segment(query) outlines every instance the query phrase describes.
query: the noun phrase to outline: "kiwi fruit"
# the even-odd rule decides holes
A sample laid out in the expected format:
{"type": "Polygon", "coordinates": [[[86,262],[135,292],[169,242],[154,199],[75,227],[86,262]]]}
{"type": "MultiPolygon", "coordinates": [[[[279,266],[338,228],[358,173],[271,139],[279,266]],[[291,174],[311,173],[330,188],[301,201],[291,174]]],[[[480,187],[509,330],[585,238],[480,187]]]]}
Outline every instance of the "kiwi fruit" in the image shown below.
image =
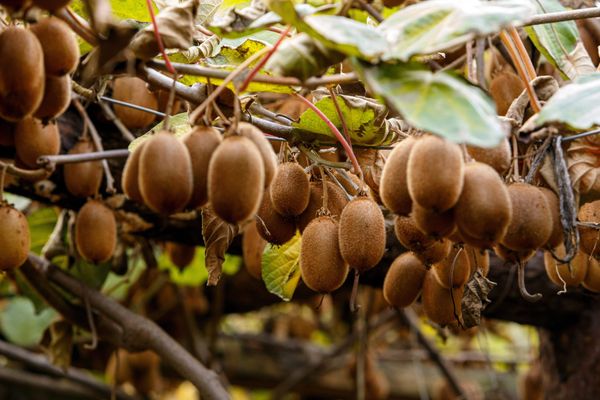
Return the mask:
{"type": "Polygon", "coordinates": [[[406,252],[397,257],[390,266],[385,277],[383,285],[383,294],[386,301],[393,307],[402,308],[411,305],[417,298],[421,292],[427,270],[421,261],[411,252],[406,252]]]}
{"type": "Polygon", "coordinates": [[[38,39],[43,50],[44,66],[47,75],[62,76],[74,72],[78,64],[80,55],[79,48],[75,35],[66,23],[56,17],[49,17],[41,19],[38,23],[31,26],[31,31],[38,39]]]}
{"type": "MultiPolygon", "coordinates": [[[[318,182],[311,182],[310,187],[309,202],[306,208],[301,215],[297,217],[297,226],[302,233],[306,227],[316,216],[323,206],[323,187],[322,180],[318,182]]],[[[347,204],[348,200],[345,194],[341,188],[329,180],[326,180],[328,200],[327,203],[327,208],[331,215],[336,216],[340,216],[344,208],[347,204]]]]}
{"type": "Polygon", "coordinates": [[[292,217],[300,215],[307,207],[310,199],[310,184],[308,176],[303,169],[298,163],[290,162],[286,162],[279,166],[270,186],[270,195],[273,207],[281,216],[292,217]]]}
{"type": "Polygon", "coordinates": [[[63,114],[69,106],[71,99],[71,79],[69,75],[59,76],[46,75],[44,94],[43,99],[41,103],[34,113],[34,117],[41,119],[50,119],[55,118],[63,114]]]}
{"type": "Polygon", "coordinates": [[[563,230],[561,220],[559,198],[553,190],[543,187],[539,187],[539,189],[544,195],[547,201],[551,212],[552,218],[552,232],[545,246],[549,248],[554,248],[560,245],[563,241],[563,230]]]}
{"type": "MultiPolygon", "coordinates": [[[[544,253],[544,264],[546,272],[550,280],[558,286],[563,287],[563,280],[568,287],[576,287],[584,281],[588,270],[588,255],[581,251],[580,250],[570,262],[570,270],[568,263],[560,263],[559,261],[555,260],[551,252],[547,250],[544,253]]],[[[562,244],[554,249],[556,255],[562,259],[566,256],[565,246],[562,244]]]]}
{"type": "Polygon", "coordinates": [[[512,215],[510,223],[501,243],[505,247],[511,250],[520,251],[529,251],[537,249],[543,246],[549,239],[553,228],[553,224],[551,211],[545,196],[538,188],[532,185],[524,183],[514,183],[508,186],[508,190],[511,201],[512,215]]]}
{"type": "Polygon", "coordinates": [[[464,248],[457,246],[453,246],[446,258],[434,264],[432,269],[440,285],[446,288],[454,287],[454,288],[462,286],[466,283],[470,276],[471,269],[469,257],[464,248]]]}
{"type": "Polygon", "coordinates": [[[112,210],[107,207],[101,202],[97,200],[89,200],[78,212],[75,224],[75,239],[76,247],[80,255],[86,260],[93,263],[100,263],[109,260],[113,254],[116,246],[117,232],[116,220],[112,210]]]}
{"type": "Polygon", "coordinates": [[[28,168],[37,168],[37,158],[43,155],[57,155],[60,150],[60,134],[56,123],[50,123],[44,126],[40,120],[32,118],[25,118],[17,123],[15,129],[15,143],[16,153],[20,161],[28,168]]]}
{"type": "Polygon", "coordinates": [[[389,155],[383,169],[380,182],[379,193],[382,202],[389,210],[399,215],[406,216],[411,212],[412,206],[412,200],[409,194],[407,183],[407,167],[410,154],[417,140],[413,137],[409,136],[397,144],[389,155]]]}
{"type": "Polygon", "coordinates": [[[460,232],[464,232],[468,236],[491,244],[497,242],[504,237],[511,219],[512,211],[510,197],[506,186],[496,171],[488,165],[480,162],[473,162],[466,165],[464,169],[464,180],[463,189],[458,201],[454,208],[455,212],[455,221],[460,232]]]}
{"type": "MultiPolygon", "coordinates": [[[[135,77],[119,77],[114,80],[113,85],[113,92],[112,96],[115,100],[119,100],[152,109],[156,109],[158,105],[156,97],[148,90],[146,82],[139,78],[135,77]]],[[[144,128],[148,126],[155,121],[156,115],[144,111],[132,109],[133,108],[117,105],[113,105],[114,113],[123,123],[129,129],[134,130],[144,128]]]]}
{"type": "Polygon", "coordinates": [[[294,220],[288,217],[284,217],[275,211],[272,204],[269,191],[267,189],[264,194],[258,211],[255,218],[257,230],[261,237],[272,244],[281,245],[287,242],[295,235],[296,229],[296,225],[294,220]]]}
{"type": "Polygon", "coordinates": [[[32,3],[36,6],[42,9],[49,11],[55,11],[60,9],[61,8],[65,7],[71,3],[71,0],[32,0],[32,3]]]}
{"type": "Polygon", "coordinates": [[[257,224],[252,222],[247,224],[243,232],[242,243],[242,248],[243,262],[246,269],[251,276],[259,280],[262,280],[262,255],[266,246],[266,240],[262,238],[258,231],[257,224]]]}
{"type": "Polygon", "coordinates": [[[414,202],[418,203],[421,207],[440,212],[446,211],[454,206],[458,200],[462,190],[464,164],[462,151],[459,145],[448,141],[438,136],[428,135],[417,140],[410,153],[407,166],[407,183],[410,196],[414,202]]]}
{"type": "Polygon", "coordinates": [[[138,183],[141,195],[146,205],[155,212],[167,215],[182,211],[191,198],[193,186],[192,165],[190,155],[185,145],[172,134],[166,131],[161,131],[152,136],[142,147],[139,160],[138,183]]]}
{"type": "Polygon", "coordinates": [[[222,136],[214,127],[196,126],[191,132],[184,136],[182,140],[187,148],[191,158],[193,175],[193,189],[192,196],[188,204],[188,208],[198,208],[204,206],[208,201],[208,188],[207,184],[209,163],[213,153],[222,141],[222,136]]]}
{"type": "MultiPolygon", "coordinates": [[[[65,164],[63,171],[64,179],[67,190],[74,196],[85,198],[90,197],[96,194],[101,186],[103,175],[103,170],[101,161],[88,161],[86,162],[65,164]]],[[[89,140],[80,140],[69,150],[69,155],[91,153],[95,150],[93,143],[89,140]]]]}
{"type": "Polygon", "coordinates": [[[437,240],[432,244],[424,249],[420,251],[415,253],[417,257],[426,265],[429,266],[435,263],[439,262],[445,258],[449,255],[452,248],[452,242],[447,239],[440,239],[442,240],[437,240]]]}
{"type": "Polygon", "coordinates": [[[475,160],[489,165],[502,175],[508,170],[511,164],[511,148],[508,139],[503,139],[498,146],[490,148],[483,148],[467,145],[467,153],[475,160]]]}
{"type": "Polygon", "coordinates": [[[0,203],[0,247],[3,251],[0,251],[0,270],[8,270],[20,267],[27,259],[31,242],[30,233],[26,217],[19,210],[5,203],[0,203]]]}
{"type": "Polygon", "coordinates": [[[415,203],[412,209],[412,217],[417,228],[427,235],[437,239],[450,235],[456,228],[454,213],[454,209],[452,208],[440,213],[433,210],[424,208],[415,203]]]}
{"type": "Polygon", "coordinates": [[[490,241],[479,238],[472,237],[467,233],[463,231],[457,230],[448,238],[457,243],[467,244],[474,247],[482,249],[490,249],[494,247],[494,243],[491,243],[490,241]]]}
{"type": "Polygon", "coordinates": [[[138,203],[143,204],[144,201],[140,191],[138,179],[139,177],[139,161],[143,146],[148,142],[143,141],[131,152],[124,166],[121,181],[122,190],[128,198],[138,203]]]}
{"type": "Polygon", "coordinates": [[[208,185],[209,199],[216,214],[225,221],[232,224],[244,221],[252,217],[257,212],[262,200],[265,175],[264,166],[260,152],[252,140],[244,136],[229,136],[216,149],[209,162],[208,185]]]}
{"type": "Polygon", "coordinates": [[[464,250],[469,258],[469,263],[471,268],[470,275],[472,276],[476,270],[480,270],[480,271],[483,276],[487,276],[489,272],[490,264],[490,259],[489,254],[487,250],[482,249],[468,245],[464,245],[464,250]]]}
{"type": "Polygon", "coordinates": [[[44,64],[44,55],[39,40],[27,29],[11,26],[0,33],[0,60],[10,60],[10,62],[0,62],[0,117],[12,122],[17,121],[32,115],[41,103],[43,98],[45,81],[44,64]]]}
{"type": "Polygon", "coordinates": [[[435,239],[425,234],[417,228],[416,224],[412,216],[397,216],[394,220],[394,231],[398,240],[402,246],[415,252],[420,252],[434,244],[435,239]]]}
{"type": "Polygon", "coordinates": [[[171,262],[180,269],[184,269],[186,267],[191,264],[195,256],[196,250],[195,246],[188,245],[175,242],[166,242],[166,251],[171,262]]]}
{"type": "Polygon", "coordinates": [[[240,122],[238,125],[238,134],[251,140],[259,151],[264,164],[264,185],[265,187],[269,186],[274,177],[277,170],[277,158],[270,143],[266,138],[264,133],[260,129],[249,123],[245,122],[240,122]]]}
{"type": "Polygon", "coordinates": [[[0,146],[10,147],[14,146],[14,138],[15,124],[4,120],[0,119],[0,146]]]}
{"type": "MultiPolygon", "coordinates": [[[[581,226],[579,227],[580,237],[580,248],[586,253],[597,258],[600,253],[600,230],[588,227],[581,226]]],[[[582,205],[579,210],[578,215],[578,219],[580,222],[595,223],[600,223],[600,200],[596,200],[582,205]]]]}
{"type": "Polygon", "coordinates": [[[363,184],[358,176],[352,173],[346,172],[346,176],[350,179],[348,179],[337,171],[332,172],[342,187],[349,195],[353,196],[357,196],[359,193],[363,184]]]}
{"type": "Polygon", "coordinates": [[[525,88],[521,79],[514,73],[510,71],[502,71],[491,80],[490,84],[489,91],[492,98],[496,104],[498,115],[504,116],[507,112],[513,102],[521,93],[525,88]]]}
{"type": "Polygon", "coordinates": [[[506,262],[516,263],[519,262],[525,262],[532,258],[535,254],[537,250],[525,250],[517,251],[509,249],[501,244],[496,244],[493,248],[496,255],[502,260],[506,262]]]}
{"type": "Polygon", "coordinates": [[[377,203],[366,197],[357,197],[347,204],[341,214],[339,222],[339,246],[342,257],[351,267],[361,273],[377,265],[384,255],[386,242],[385,220],[382,212],[377,203]]]}
{"type": "Polygon", "coordinates": [[[443,326],[457,323],[457,315],[460,319],[461,313],[461,305],[463,293],[463,287],[448,289],[440,285],[437,278],[435,277],[434,272],[430,270],[426,274],[423,284],[422,297],[423,310],[426,316],[433,322],[443,326]]]}
{"type": "Polygon", "coordinates": [[[341,255],[338,243],[338,236],[339,229],[338,224],[331,216],[321,216],[310,222],[304,231],[302,237],[300,256],[300,266],[303,282],[311,289],[319,293],[328,293],[333,291],[340,287],[346,279],[349,270],[348,265],[344,260],[341,255]]]}
{"type": "Polygon", "coordinates": [[[181,107],[181,101],[177,98],[176,94],[173,103],[172,110],[167,110],[170,93],[168,90],[157,90],[155,94],[157,101],[157,109],[164,113],[174,114],[173,115],[178,113],[181,107]]]}
{"type": "Polygon", "coordinates": [[[586,276],[582,284],[585,288],[593,292],[598,293],[600,292],[600,264],[595,258],[587,257],[588,265],[586,276]]]}

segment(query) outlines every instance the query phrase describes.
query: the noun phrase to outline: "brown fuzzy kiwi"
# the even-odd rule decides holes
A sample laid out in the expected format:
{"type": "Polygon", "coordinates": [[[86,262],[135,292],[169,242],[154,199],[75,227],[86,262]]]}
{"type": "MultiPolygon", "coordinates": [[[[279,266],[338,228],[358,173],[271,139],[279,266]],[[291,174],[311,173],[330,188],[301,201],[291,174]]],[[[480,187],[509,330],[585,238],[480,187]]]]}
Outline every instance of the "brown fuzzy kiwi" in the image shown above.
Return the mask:
{"type": "Polygon", "coordinates": [[[104,262],[110,259],[114,252],[116,246],[117,232],[116,220],[112,210],[105,206],[102,202],[95,200],[89,200],[80,210],[77,216],[75,224],[75,241],[78,252],[84,259],[90,262],[97,263],[104,262]]]}
{"type": "Polygon", "coordinates": [[[394,230],[397,238],[401,245],[410,250],[417,252],[422,251],[434,244],[435,240],[418,229],[412,216],[407,217],[403,216],[397,216],[394,221],[394,230]]]}
{"type": "Polygon", "coordinates": [[[246,269],[251,276],[259,280],[262,280],[262,255],[266,246],[267,241],[263,239],[259,233],[256,223],[252,222],[247,224],[244,230],[242,240],[242,246],[243,262],[246,269]]]}
{"type": "MultiPolygon", "coordinates": [[[[580,239],[580,248],[586,253],[594,257],[598,257],[600,254],[600,230],[588,227],[581,226],[579,227],[580,239]]],[[[579,210],[578,215],[578,219],[580,222],[593,223],[600,223],[600,200],[596,200],[582,205],[579,210]]]]}
{"type": "Polygon", "coordinates": [[[45,10],[50,11],[55,11],[65,7],[70,4],[72,0],[32,0],[32,3],[36,6],[45,10]]]}
{"type": "Polygon", "coordinates": [[[435,135],[428,135],[417,140],[409,156],[407,167],[407,181],[410,198],[422,207],[440,212],[450,209],[456,204],[462,191],[463,183],[464,165],[463,156],[460,146],[435,135]]]}
{"type": "Polygon", "coordinates": [[[468,256],[471,269],[470,274],[472,277],[476,270],[479,270],[483,276],[487,276],[489,272],[490,264],[490,259],[489,254],[487,250],[482,249],[468,245],[464,245],[464,249],[468,256]]]}
{"type": "Polygon", "coordinates": [[[454,213],[454,209],[452,208],[440,213],[433,210],[424,208],[415,203],[413,205],[412,214],[411,214],[417,228],[427,235],[437,239],[450,235],[456,228],[454,213]]]}
{"type": "Polygon", "coordinates": [[[161,131],[152,136],[142,148],[139,161],[138,181],[139,189],[145,204],[154,211],[167,215],[175,213],[184,209],[192,195],[193,183],[191,158],[184,144],[172,134],[166,131],[161,131]]]}
{"type": "Polygon", "coordinates": [[[517,251],[529,251],[538,249],[546,243],[550,237],[553,228],[553,224],[551,211],[545,196],[538,188],[532,185],[524,183],[515,183],[508,186],[509,195],[511,199],[512,217],[506,233],[500,243],[506,248],[517,251]]]}
{"type": "Polygon", "coordinates": [[[358,197],[347,204],[341,214],[339,222],[339,245],[341,254],[343,258],[352,268],[361,273],[375,266],[382,258],[385,251],[386,239],[385,220],[382,212],[377,203],[366,197],[358,197]]]}
{"type": "Polygon", "coordinates": [[[222,136],[214,127],[197,126],[191,132],[184,136],[182,140],[187,148],[191,158],[193,175],[193,189],[192,196],[188,204],[188,208],[196,208],[204,206],[208,201],[208,188],[207,184],[209,163],[213,153],[222,141],[222,136]]]}
{"type": "Polygon", "coordinates": [[[336,178],[343,188],[349,195],[354,196],[358,196],[362,184],[359,177],[357,175],[347,172],[346,174],[349,179],[345,177],[337,171],[332,172],[336,178]]]}
{"type": "Polygon", "coordinates": [[[14,133],[16,125],[7,121],[0,119],[0,146],[10,147],[14,146],[14,133]]]}
{"type": "Polygon", "coordinates": [[[124,166],[121,181],[122,190],[129,199],[141,204],[143,203],[143,198],[140,191],[139,184],[139,162],[143,147],[148,141],[143,141],[131,152],[124,166]]]}
{"type": "Polygon", "coordinates": [[[461,317],[461,304],[463,293],[463,287],[454,288],[451,290],[440,285],[433,271],[429,270],[426,275],[423,284],[422,299],[423,309],[426,316],[432,321],[442,326],[458,323],[456,316],[461,317]]]}
{"type": "MultiPolygon", "coordinates": [[[[550,280],[558,286],[563,287],[563,280],[567,287],[576,287],[584,281],[588,270],[588,260],[589,256],[580,250],[571,261],[569,270],[569,263],[561,263],[554,258],[550,251],[544,251],[544,264],[546,272],[550,280]]],[[[563,243],[553,250],[557,256],[564,259],[566,252],[563,243]]]]}
{"type": "Polygon", "coordinates": [[[71,79],[69,75],[59,76],[46,75],[44,94],[42,102],[35,112],[34,117],[41,119],[50,119],[55,118],[63,114],[69,106],[71,99],[71,79]]]}
{"type": "Polygon", "coordinates": [[[319,293],[328,293],[333,291],[340,287],[346,279],[349,270],[348,265],[341,256],[338,244],[338,224],[331,216],[322,216],[311,221],[304,231],[302,237],[300,256],[300,266],[303,282],[311,289],[319,293]]]}
{"type": "MultiPolygon", "coordinates": [[[[152,109],[155,109],[159,106],[155,96],[147,87],[146,82],[139,78],[135,77],[121,77],[115,79],[113,85],[113,92],[112,96],[115,100],[119,100],[152,109]]],[[[114,105],[113,108],[116,115],[123,123],[127,128],[132,130],[144,128],[154,122],[156,116],[147,112],[133,109],[129,107],[114,105]]]]}
{"type": "MultiPolygon", "coordinates": [[[[318,212],[323,206],[323,191],[322,182],[310,182],[310,194],[308,206],[301,215],[297,217],[297,226],[302,233],[306,227],[316,217],[318,212]]],[[[329,180],[326,180],[328,200],[327,203],[327,210],[334,216],[340,216],[344,208],[347,204],[348,200],[341,188],[329,180]]]]}
{"type": "Polygon", "coordinates": [[[173,115],[178,113],[181,107],[181,101],[175,96],[172,106],[172,110],[167,110],[170,93],[170,91],[166,90],[157,90],[155,94],[157,101],[157,110],[166,113],[173,115]]]}
{"type": "Polygon", "coordinates": [[[509,169],[511,162],[511,157],[512,157],[510,145],[508,139],[503,139],[498,146],[491,148],[483,148],[467,145],[467,153],[475,160],[489,165],[502,175],[509,169]]]}
{"type": "Polygon", "coordinates": [[[517,251],[509,249],[501,244],[497,244],[492,248],[497,256],[504,261],[513,263],[520,262],[525,262],[532,258],[535,254],[537,250],[529,250],[517,251]]]}
{"type": "Polygon", "coordinates": [[[274,177],[277,170],[277,158],[270,143],[266,138],[263,132],[252,124],[244,122],[240,122],[238,125],[238,133],[242,136],[246,137],[251,140],[259,151],[263,161],[264,171],[264,186],[268,187],[274,177]]]}
{"type": "Polygon", "coordinates": [[[273,207],[269,191],[266,190],[255,218],[257,230],[261,237],[272,244],[281,245],[287,242],[295,235],[296,229],[296,225],[293,219],[281,216],[273,207]]]}
{"type": "Polygon", "coordinates": [[[434,264],[432,270],[438,280],[439,284],[446,288],[463,286],[466,283],[470,276],[471,269],[469,257],[466,251],[461,246],[454,246],[446,258],[434,264]]]}
{"type": "Polygon", "coordinates": [[[505,116],[512,103],[521,93],[525,88],[523,83],[519,76],[512,72],[508,71],[502,71],[492,79],[489,90],[493,99],[496,104],[498,115],[505,116]]]}
{"type": "Polygon", "coordinates": [[[294,162],[287,162],[280,165],[279,166],[269,188],[272,204],[274,209],[283,216],[290,217],[298,216],[307,208],[310,197],[310,184],[308,176],[300,165],[294,162]]]}
{"type": "Polygon", "coordinates": [[[35,34],[39,41],[43,50],[45,71],[47,75],[62,76],[74,72],[78,64],[80,53],[78,44],[74,33],[65,22],[56,17],[48,17],[42,19],[37,23],[31,26],[31,31],[35,34]]]}
{"type": "Polygon", "coordinates": [[[27,259],[31,242],[29,229],[26,217],[18,210],[4,202],[0,204],[0,250],[0,270],[8,270],[20,267],[27,259]]]}
{"type": "Polygon", "coordinates": [[[175,242],[166,242],[166,251],[171,262],[176,266],[181,269],[183,269],[192,263],[196,253],[196,247],[175,242]]]}
{"type": "Polygon", "coordinates": [[[407,307],[415,301],[421,292],[427,270],[421,261],[411,252],[406,252],[397,257],[391,265],[385,277],[383,285],[383,294],[386,301],[392,306],[399,308],[407,307]]]}
{"type": "Polygon", "coordinates": [[[260,151],[249,138],[242,136],[230,136],[225,139],[214,152],[209,164],[208,183],[208,189],[209,199],[216,214],[225,221],[231,223],[238,223],[253,217],[258,210],[262,200],[265,175],[264,168],[260,151]]]}
{"type": "Polygon", "coordinates": [[[456,230],[449,238],[456,243],[460,243],[467,244],[474,247],[482,249],[491,249],[494,247],[494,243],[480,238],[475,238],[470,236],[465,232],[458,230],[456,230]]]}
{"type": "Polygon", "coordinates": [[[585,288],[593,292],[598,293],[600,292],[600,263],[594,258],[587,258],[588,264],[588,268],[586,276],[582,284],[585,288]]]}
{"type": "Polygon", "coordinates": [[[466,165],[464,171],[464,185],[458,201],[454,208],[455,212],[455,220],[460,233],[465,232],[466,236],[481,240],[488,243],[495,243],[502,239],[508,228],[512,215],[511,200],[506,186],[496,171],[488,165],[480,162],[473,162],[466,165]]]}
{"type": "Polygon", "coordinates": [[[552,218],[552,232],[545,246],[549,248],[554,248],[560,245],[563,241],[563,230],[561,220],[559,198],[553,190],[543,187],[539,187],[539,189],[545,196],[549,206],[551,212],[552,218]]]}
{"type": "Polygon", "coordinates": [[[407,183],[407,167],[410,154],[417,140],[413,137],[409,136],[396,145],[389,155],[382,172],[379,190],[379,195],[385,207],[396,214],[405,216],[411,212],[412,206],[412,200],[409,194],[407,183]]]}
{"type": "MultiPolygon", "coordinates": [[[[65,164],[63,171],[64,180],[68,191],[75,196],[85,198],[90,197],[97,193],[101,185],[103,176],[103,170],[101,161],[88,161],[86,162],[65,164]]],[[[83,154],[93,152],[95,149],[93,143],[89,140],[80,140],[69,150],[69,154],[83,154]]]]}
{"type": "Polygon", "coordinates": [[[13,122],[20,120],[33,114],[42,101],[44,93],[45,76],[44,69],[44,55],[39,40],[28,30],[21,27],[11,26],[0,33],[0,60],[6,61],[0,63],[0,117],[13,122]]]}
{"type": "Polygon", "coordinates": [[[29,168],[37,168],[37,158],[43,155],[57,155],[60,150],[60,134],[56,123],[50,123],[44,126],[41,121],[33,118],[27,118],[18,122],[15,129],[15,146],[17,155],[20,161],[29,168]]]}
{"type": "Polygon", "coordinates": [[[426,265],[428,266],[441,261],[449,255],[452,248],[452,242],[447,239],[442,239],[436,241],[431,245],[424,249],[420,251],[415,253],[418,258],[426,265]]]}

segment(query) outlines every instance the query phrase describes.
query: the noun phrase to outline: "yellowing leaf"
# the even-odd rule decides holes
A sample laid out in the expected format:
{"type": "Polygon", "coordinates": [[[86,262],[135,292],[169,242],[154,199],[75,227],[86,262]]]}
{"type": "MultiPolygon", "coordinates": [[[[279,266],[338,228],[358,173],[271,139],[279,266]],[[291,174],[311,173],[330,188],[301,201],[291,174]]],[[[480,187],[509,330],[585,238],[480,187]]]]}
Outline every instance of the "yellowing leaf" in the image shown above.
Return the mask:
{"type": "Polygon", "coordinates": [[[272,293],[287,301],[291,299],[301,276],[299,264],[300,259],[301,235],[298,233],[288,242],[280,246],[276,246],[271,244],[267,244],[262,259],[262,277],[267,289],[272,293]]]}
{"type": "Polygon", "coordinates": [[[208,278],[207,285],[212,286],[217,284],[221,276],[223,263],[225,259],[225,254],[234,238],[240,231],[239,226],[230,224],[220,219],[214,212],[210,206],[202,208],[202,233],[206,247],[205,254],[205,258],[206,268],[208,272],[208,278]]]}

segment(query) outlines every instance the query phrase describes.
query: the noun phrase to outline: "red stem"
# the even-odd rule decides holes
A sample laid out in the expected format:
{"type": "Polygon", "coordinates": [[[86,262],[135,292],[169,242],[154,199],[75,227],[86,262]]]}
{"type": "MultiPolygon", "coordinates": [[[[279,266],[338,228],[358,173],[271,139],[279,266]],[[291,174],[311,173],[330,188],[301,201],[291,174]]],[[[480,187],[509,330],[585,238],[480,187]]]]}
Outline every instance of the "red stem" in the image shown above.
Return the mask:
{"type": "Polygon", "coordinates": [[[158,44],[159,50],[163,57],[164,58],[167,69],[171,74],[176,75],[176,71],[166,53],[158,27],[153,8],[152,7],[152,0],[146,0],[147,6],[152,22],[154,29],[154,34],[158,44]]]}

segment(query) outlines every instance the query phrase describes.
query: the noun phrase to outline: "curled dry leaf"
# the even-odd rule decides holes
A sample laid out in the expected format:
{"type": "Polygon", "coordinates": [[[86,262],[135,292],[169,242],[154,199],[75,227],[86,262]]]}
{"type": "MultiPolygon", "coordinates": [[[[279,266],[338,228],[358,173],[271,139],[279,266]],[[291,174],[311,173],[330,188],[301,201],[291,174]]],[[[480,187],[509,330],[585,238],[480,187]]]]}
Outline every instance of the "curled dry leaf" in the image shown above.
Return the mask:
{"type": "Polygon", "coordinates": [[[472,278],[465,287],[464,294],[462,300],[462,308],[463,324],[466,329],[471,327],[480,325],[481,317],[482,312],[491,301],[488,297],[489,292],[498,284],[491,281],[481,274],[481,273],[478,269],[472,278]]]}
{"type": "Polygon", "coordinates": [[[567,151],[567,163],[569,173],[573,187],[581,193],[584,194],[594,191],[600,193],[600,139],[593,136],[589,136],[572,142],[567,151]]]}
{"type": "Polygon", "coordinates": [[[235,225],[229,224],[222,220],[217,216],[210,205],[202,209],[202,233],[205,245],[205,262],[208,273],[208,277],[207,286],[215,286],[218,282],[220,278],[222,270],[222,265],[225,259],[225,254],[234,238],[241,230],[239,225],[235,225]]]}
{"type": "Polygon", "coordinates": [[[131,233],[145,231],[153,227],[153,225],[145,220],[136,213],[128,212],[121,210],[115,210],[115,216],[119,222],[120,227],[122,233],[131,233]]]}

